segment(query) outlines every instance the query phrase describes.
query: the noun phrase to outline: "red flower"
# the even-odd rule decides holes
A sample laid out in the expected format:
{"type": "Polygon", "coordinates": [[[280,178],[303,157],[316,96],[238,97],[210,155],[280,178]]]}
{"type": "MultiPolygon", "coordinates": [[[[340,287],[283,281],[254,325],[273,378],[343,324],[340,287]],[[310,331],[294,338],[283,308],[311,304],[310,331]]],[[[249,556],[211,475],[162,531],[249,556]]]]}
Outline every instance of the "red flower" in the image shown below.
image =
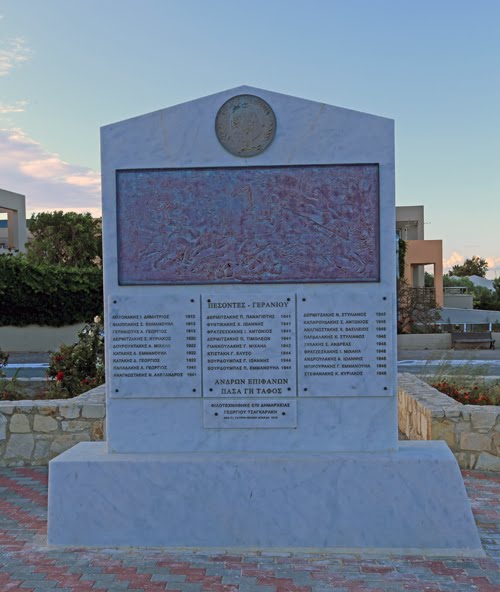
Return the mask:
{"type": "Polygon", "coordinates": [[[56,376],[56,379],[59,383],[64,377],[64,372],[60,371],[61,372],[58,372],[56,376]]]}
{"type": "Polygon", "coordinates": [[[59,362],[60,361],[63,359],[61,355],[56,355],[55,357],[55,361],[59,362]]]}

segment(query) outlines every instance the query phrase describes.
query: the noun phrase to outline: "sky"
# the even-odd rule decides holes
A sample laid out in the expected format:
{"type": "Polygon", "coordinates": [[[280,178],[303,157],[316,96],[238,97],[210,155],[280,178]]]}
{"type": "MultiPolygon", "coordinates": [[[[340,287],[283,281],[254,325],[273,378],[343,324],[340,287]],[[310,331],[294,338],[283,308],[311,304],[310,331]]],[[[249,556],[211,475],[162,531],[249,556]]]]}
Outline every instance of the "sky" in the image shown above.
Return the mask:
{"type": "Polygon", "coordinates": [[[396,205],[425,205],[425,239],[443,239],[445,268],[476,255],[488,259],[490,277],[500,276],[500,0],[227,0],[0,0],[0,188],[26,195],[28,213],[55,210],[87,211],[100,216],[100,176],[99,127],[244,84],[392,118],[396,121],[396,205]]]}

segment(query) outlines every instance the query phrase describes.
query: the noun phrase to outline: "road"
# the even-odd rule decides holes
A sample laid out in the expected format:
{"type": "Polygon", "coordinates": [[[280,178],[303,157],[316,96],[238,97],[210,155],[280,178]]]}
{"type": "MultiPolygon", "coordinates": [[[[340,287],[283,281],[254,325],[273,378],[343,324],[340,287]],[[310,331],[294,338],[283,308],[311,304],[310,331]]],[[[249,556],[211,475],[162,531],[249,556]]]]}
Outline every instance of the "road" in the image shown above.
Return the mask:
{"type": "MultiPolygon", "coordinates": [[[[467,365],[471,369],[471,373],[500,378],[500,350],[399,350],[398,355],[398,372],[409,372],[415,374],[434,374],[438,371],[440,366],[458,369],[467,365]]],[[[24,353],[22,354],[10,354],[9,363],[4,370],[6,376],[10,378],[15,375],[19,378],[44,378],[50,355],[43,353],[24,353]]]]}

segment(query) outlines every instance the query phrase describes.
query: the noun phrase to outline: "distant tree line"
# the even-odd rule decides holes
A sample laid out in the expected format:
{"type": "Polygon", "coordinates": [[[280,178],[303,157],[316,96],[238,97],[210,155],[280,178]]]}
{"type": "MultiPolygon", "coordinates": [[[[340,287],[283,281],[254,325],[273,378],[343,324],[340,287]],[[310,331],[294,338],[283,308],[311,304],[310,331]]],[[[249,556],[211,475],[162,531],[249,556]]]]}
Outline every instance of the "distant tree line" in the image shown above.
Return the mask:
{"type": "MultiPolygon", "coordinates": [[[[493,280],[493,291],[483,286],[477,286],[470,280],[468,276],[477,276],[485,278],[488,270],[488,265],[485,259],[478,256],[473,257],[465,260],[463,264],[453,266],[448,273],[443,278],[443,283],[444,287],[465,287],[468,294],[472,294],[474,308],[485,310],[500,310],[500,278],[493,280]]],[[[425,275],[425,286],[434,286],[434,277],[426,272],[425,275]]]]}
{"type": "Polygon", "coordinates": [[[457,276],[462,277],[475,275],[481,277],[486,277],[486,273],[488,269],[488,265],[485,259],[481,258],[477,256],[473,256],[469,259],[466,259],[462,265],[454,265],[451,269],[448,274],[450,276],[457,276]]]}
{"type": "Polygon", "coordinates": [[[467,293],[472,295],[474,308],[485,310],[500,310],[500,278],[493,280],[493,291],[483,286],[475,286],[471,280],[466,277],[452,277],[448,275],[443,277],[443,283],[444,287],[464,287],[467,289],[467,293]]]}
{"type": "Polygon", "coordinates": [[[101,267],[102,257],[102,218],[93,218],[90,213],[83,213],[55,211],[34,214],[26,225],[34,237],[27,245],[27,257],[30,262],[39,264],[62,265],[81,268],[90,267],[101,267]]]}

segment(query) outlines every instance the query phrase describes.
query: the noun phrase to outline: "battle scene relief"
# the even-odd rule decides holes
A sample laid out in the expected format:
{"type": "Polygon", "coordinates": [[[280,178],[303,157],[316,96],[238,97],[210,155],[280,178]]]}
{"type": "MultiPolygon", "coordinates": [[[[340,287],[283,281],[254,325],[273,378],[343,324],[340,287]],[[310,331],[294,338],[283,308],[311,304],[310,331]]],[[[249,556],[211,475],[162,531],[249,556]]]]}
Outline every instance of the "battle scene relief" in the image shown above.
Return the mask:
{"type": "Polygon", "coordinates": [[[121,285],[160,284],[250,283],[379,281],[379,185],[377,165],[327,165],[320,166],[139,170],[117,171],[117,210],[119,281],[121,285]]]}

